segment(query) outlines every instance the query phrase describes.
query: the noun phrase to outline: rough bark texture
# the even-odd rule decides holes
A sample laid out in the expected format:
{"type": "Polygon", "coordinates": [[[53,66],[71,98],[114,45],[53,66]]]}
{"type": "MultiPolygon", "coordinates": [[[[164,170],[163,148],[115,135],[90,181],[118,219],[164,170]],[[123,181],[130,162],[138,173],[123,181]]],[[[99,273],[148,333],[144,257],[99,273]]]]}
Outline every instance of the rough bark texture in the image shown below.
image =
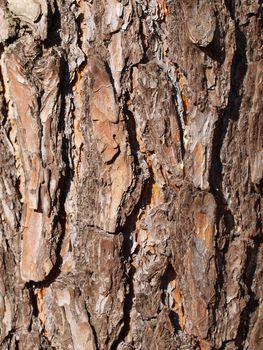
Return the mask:
{"type": "Polygon", "coordinates": [[[0,0],[0,53],[1,57],[0,108],[1,118],[0,158],[0,349],[73,349],[77,350],[114,349],[123,350],[192,349],[263,349],[263,247],[262,242],[263,108],[262,12],[261,1],[245,0],[85,0],[0,0]]]}

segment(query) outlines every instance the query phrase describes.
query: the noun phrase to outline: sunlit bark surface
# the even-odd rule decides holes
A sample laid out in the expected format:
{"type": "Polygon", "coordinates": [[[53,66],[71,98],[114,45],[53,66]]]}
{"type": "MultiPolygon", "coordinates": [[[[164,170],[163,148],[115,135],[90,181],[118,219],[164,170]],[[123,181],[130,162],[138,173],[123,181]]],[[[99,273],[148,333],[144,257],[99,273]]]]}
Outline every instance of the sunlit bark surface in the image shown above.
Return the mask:
{"type": "Polygon", "coordinates": [[[64,349],[69,350],[211,350],[258,350],[263,349],[263,247],[262,243],[263,107],[262,13],[261,1],[240,0],[0,0],[0,292],[0,348],[4,350],[64,349]]]}

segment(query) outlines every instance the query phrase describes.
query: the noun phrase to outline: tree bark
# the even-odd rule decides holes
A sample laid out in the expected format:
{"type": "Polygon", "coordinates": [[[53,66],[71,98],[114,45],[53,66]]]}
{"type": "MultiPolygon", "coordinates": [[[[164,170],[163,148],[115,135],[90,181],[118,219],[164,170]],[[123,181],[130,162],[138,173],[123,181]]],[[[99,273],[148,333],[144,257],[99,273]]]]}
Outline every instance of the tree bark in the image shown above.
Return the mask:
{"type": "Polygon", "coordinates": [[[262,1],[198,0],[0,0],[0,112],[1,119],[0,158],[0,349],[72,349],[76,350],[115,349],[120,350],[189,349],[254,350],[263,348],[263,257],[262,220],[263,132],[262,108],[263,82],[262,38],[262,1]]]}

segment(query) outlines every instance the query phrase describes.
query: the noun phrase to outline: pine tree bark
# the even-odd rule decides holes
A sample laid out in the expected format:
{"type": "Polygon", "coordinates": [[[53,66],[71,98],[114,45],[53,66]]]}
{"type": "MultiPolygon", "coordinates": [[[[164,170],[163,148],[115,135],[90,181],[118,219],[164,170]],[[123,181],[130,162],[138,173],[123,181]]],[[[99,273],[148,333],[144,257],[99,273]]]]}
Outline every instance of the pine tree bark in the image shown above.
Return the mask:
{"type": "Polygon", "coordinates": [[[70,349],[79,350],[112,349],[125,350],[198,349],[251,350],[263,348],[263,257],[262,220],[263,132],[262,108],[263,82],[262,38],[262,1],[198,0],[0,0],[0,132],[0,199],[0,349],[70,349]]]}

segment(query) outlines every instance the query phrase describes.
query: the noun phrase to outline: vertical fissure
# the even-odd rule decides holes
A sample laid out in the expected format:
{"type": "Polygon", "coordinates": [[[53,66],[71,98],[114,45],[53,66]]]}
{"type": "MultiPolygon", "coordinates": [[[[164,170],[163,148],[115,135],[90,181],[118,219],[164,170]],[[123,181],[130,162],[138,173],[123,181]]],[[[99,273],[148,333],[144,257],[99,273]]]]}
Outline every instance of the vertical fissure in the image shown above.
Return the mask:
{"type": "MultiPolygon", "coordinates": [[[[229,127],[239,119],[243,93],[242,88],[244,79],[247,71],[246,50],[246,38],[240,28],[238,22],[236,22],[235,32],[235,36],[237,47],[232,61],[230,83],[230,88],[227,107],[220,111],[219,110],[218,118],[215,124],[212,146],[211,165],[209,178],[210,190],[214,197],[217,205],[216,214],[216,223],[217,239],[215,249],[216,264],[217,270],[216,297],[214,308],[214,320],[216,316],[215,313],[220,305],[221,299],[221,294],[224,288],[225,280],[225,273],[223,268],[226,263],[226,256],[228,249],[231,244],[230,238],[231,226],[226,225],[226,232],[221,232],[220,223],[221,219],[230,215],[234,220],[233,215],[229,209],[227,201],[223,193],[223,179],[224,175],[223,166],[221,159],[221,153],[229,127]],[[218,241],[224,234],[225,243],[223,249],[220,249],[218,241]]],[[[214,326],[209,329],[211,333],[214,326]]]]}

